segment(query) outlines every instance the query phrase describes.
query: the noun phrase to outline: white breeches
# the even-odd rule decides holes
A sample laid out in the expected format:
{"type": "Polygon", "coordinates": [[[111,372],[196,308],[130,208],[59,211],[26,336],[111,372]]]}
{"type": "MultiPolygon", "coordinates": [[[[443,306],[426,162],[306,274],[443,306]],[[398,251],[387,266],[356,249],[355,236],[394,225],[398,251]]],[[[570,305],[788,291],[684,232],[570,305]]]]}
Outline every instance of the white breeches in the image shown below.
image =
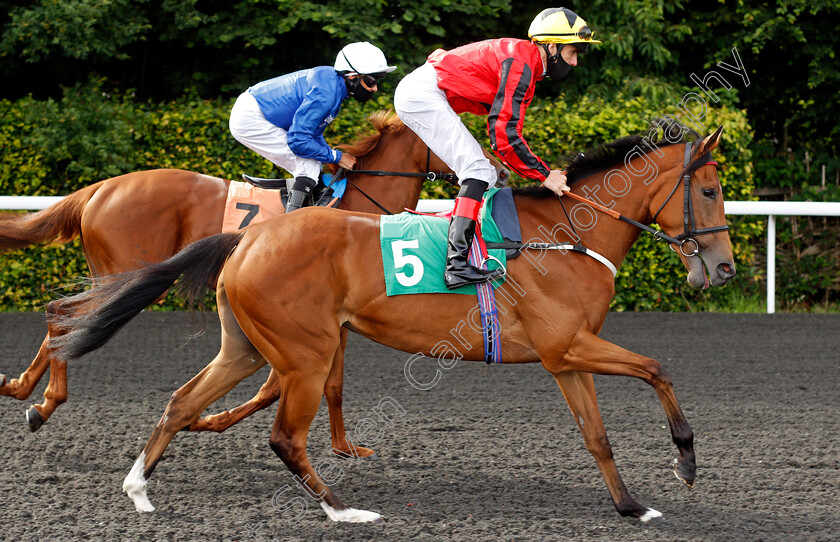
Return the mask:
{"type": "Polygon", "coordinates": [[[244,92],[237,99],[231,111],[229,123],[230,130],[234,138],[241,143],[278,166],[288,171],[295,177],[305,176],[317,181],[321,170],[321,163],[314,159],[297,157],[290,149],[287,142],[287,132],[283,129],[270,123],[261,111],[255,98],[248,92],[244,92]]]}
{"type": "Polygon", "coordinates": [[[395,92],[394,105],[398,116],[434,153],[456,173],[460,181],[470,178],[478,179],[486,182],[493,188],[498,174],[491,163],[484,155],[481,147],[449,104],[444,91],[438,87],[435,68],[427,62],[402,79],[395,92]]]}

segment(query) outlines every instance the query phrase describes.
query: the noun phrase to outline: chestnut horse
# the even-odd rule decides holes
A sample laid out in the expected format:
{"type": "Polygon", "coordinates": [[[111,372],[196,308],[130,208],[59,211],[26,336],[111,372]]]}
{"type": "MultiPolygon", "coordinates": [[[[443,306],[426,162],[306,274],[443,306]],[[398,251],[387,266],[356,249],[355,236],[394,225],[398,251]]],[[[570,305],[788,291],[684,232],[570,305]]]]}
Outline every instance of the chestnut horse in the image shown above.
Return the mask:
{"type": "MultiPolygon", "coordinates": [[[[277,415],[270,437],[270,446],[333,521],[379,521],[380,514],[347,507],[318,476],[306,454],[307,435],[345,328],[390,347],[442,359],[483,360],[483,340],[479,330],[461,325],[477,301],[472,296],[444,294],[386,296],[378,217],[360,213],[333,213],[319,209],[308,209],[233,232],[202,240],[165,262],[105,280],[91,290],[58,302],[79,309],[72,318],[61,320],[57,310],[53,322],[65,332],[51,345],[62,359],[72,360],[104,344],[115,332],[180,278],[189,298],[201,297],[208,280],[218,274],[217,297],[222,329],[222,350],[202,372],[173,394],[163,416],[122,486],[140,512],[154,510],[146,495],[146,484],[172,437],[199,417],[204,409],[257,369],[254,359],[269,363],[276,371],[281,392],[277,415]],[[278,271],[283,274],[286,288],[274,288],[278,271]],[[459,333],[461,345],[452,345],[452,329],[459,333]]],[[[554,250],[509,261],[506,282],[497,291],[519,292],[500,314],[503,361],[507,363],[541,363],[560,387],[589,450],[598,464],[618,513],[648,522],[662,514],[633,500],[619,476],[597,403],[592,374],[634,376],[651,385],[662,403],[679,456],[672,465],[678,478],[693,487],[696,471],[693,434],[675,396],[670,376],[656,360],[630,352],[598,337],[614,293],[613,272],[601,261],[579,252],[554,250]]],[[[616,195],[619,177],[626,181],[610,208],[621,220],[584,213],[588,220],[576,220],[581,243],[618,267],[644,227],[654,221],[664,230],[657,235],[679,245],[678,254],[687,269],[689,284],[700,287],[724,285],[735,273],[720,184],[710,153],[720,142],[720,129],[701,141],[654,144],[641,151],[642,137],[621,138],[601,152],[574,160],[568,171],[573,193],[594,193],[603,186],[616,195]]],[[[514,193],[524,239],[551,241],[545,235],[573,229],[567,218],[579,216],[578,206],[568,216],[552,192],[539,188],[514,193]]]]}
{"type": "MultiPolygon", "coordinates": [[[[230,181],[182,170],[163,169],[131,173],[105,180],[75,192],[44,211],[26,214],[0,213],[0,251],[49,242],[67,243],[79,236],[92,276],[96,277],[133,270],[146,263],[163,261],[195,241],[221,232],[224,209],[230,181]]],[[[376,132],[342,148],[358,157],[356,169],[392,172],[424,173],[451,170],[427,148],[411,130],[407,130],[393,112],[381,111],[371,116],[370,120],[376,132]]],[[[49,341],[57,332],[51,327],[35,359],[20,377],[9,381],[0,373],[0,394],[26,400],[49,367],[50,381],[44,393],[44,402],[30,407],[25,414],[31,430],[36,431],[67,398],[66,364],[52,355],[48,347],[49,341]]],[[[417,204],[424,180],[420,177],[380,176],[368,174],[351,174],[352,182],[337,208],[375,213],[383,212],[365,194],[390,211],[397,212],[417,204]]],[[[324,388],[330,412],[332,438],[335,449],[342,451],[346,449],[341,403],[343,357],[339,351],[334,366],[336,370],[324,388]]],[[[225,414],[196,421],[192,429],[222,431],[249,414],[248,409],[236,409],[236,417],[225,414]]],[[[509,173],[488,153],[503,184],[509,173]]],[[[373,454],[370,450],[358,449],[363,456],[373,454]]],[[[51,314],[57,309],[54,303],[46,309],[51,314]]]]}

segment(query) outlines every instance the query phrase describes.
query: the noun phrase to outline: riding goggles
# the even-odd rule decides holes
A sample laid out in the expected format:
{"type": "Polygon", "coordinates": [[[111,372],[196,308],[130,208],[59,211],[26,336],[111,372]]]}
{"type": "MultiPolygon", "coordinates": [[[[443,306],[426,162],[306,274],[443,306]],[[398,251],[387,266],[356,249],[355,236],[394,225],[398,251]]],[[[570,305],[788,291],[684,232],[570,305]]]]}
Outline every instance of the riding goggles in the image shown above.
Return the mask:
{"type": "Polygon", "coordinates": [[[377,73],[375,74],[368,74],[362,75],[362,80],[367,87],[371,88],[378,85],[379,81],[383,79],[386,74],[382,73],[377,73]]]}
{"type": "MultiPolygon", "coordinates": [[[[593,34],[591,30],[588,26],[584,26],[576,32],[562,33],[548,33],[539,35],[540,38],[548,36],[555,37],[574,37],[586,41],[567,43],[560,43],[563,45],[572,45],[577,49],[579,54],[585,54],[590,46],[590,42],[593,34]]],[[[591,43],[598,43],[600,42],[594,41],[591,43]]]]}
{"type": "Polygon", "coordinates": [[[533,37],[536,38],[541,38],[550,36],[553,37],[576,37],[583,40],[590,40],[593,34],[591,30],[588,26],[582,26],[579,30],[575,32],[565,33],[542,33],[533,37]]]}

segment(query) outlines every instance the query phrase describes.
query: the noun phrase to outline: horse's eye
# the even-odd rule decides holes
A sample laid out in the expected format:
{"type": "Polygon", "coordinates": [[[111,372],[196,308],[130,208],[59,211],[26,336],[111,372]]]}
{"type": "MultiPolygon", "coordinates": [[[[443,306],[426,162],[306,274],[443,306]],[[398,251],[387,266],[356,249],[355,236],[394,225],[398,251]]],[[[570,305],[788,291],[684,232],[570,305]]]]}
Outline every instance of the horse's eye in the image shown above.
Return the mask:
{"type": "Polygon", "coordinates": [[[702,194],[706,197],[710,199],[715,199],[716,195],[716,190],[708,188],[707,189],[703,189],[702,194]]]}

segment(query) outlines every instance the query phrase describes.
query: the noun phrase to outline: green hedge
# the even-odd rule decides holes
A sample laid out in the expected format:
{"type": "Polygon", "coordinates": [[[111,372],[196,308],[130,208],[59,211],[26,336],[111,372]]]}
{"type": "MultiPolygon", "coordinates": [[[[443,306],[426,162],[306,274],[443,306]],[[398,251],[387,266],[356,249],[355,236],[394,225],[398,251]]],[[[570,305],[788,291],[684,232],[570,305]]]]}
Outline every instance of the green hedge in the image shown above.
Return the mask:
{"type": "MultiPolygon", "coordinates": [[[[65,195],[100,180],[133,171],[166,167],[180,168],[228,178],[237,178],[242,171],[268,177],[280,173],[274,165],[243,147],[231,137],[227,126],[228,114],[234,100],[204,101],[187,97],[175,102],[161,104],[137,103],[129,98],[103,95],[96,85],[68,89],[61,101],[38,101],[28,98],[14,102],[0,101],[0,149],[0,195],[65,195]]],[[[32,248],[0,254],[0,310],[37,310],[59,295],[69,291],[64,287],[88,271],[77,242],[66,246],[32,248]]],[[[184,303],[170,295],[159,308],[182,308],[184,303]]]]}
{"type": "MultiPolygon", "coordinates": [[[[276,167],[234,141],[226,126],[233,99],[208,101],[189,97],[166,103],[140,103],[127,96],[106,96],[95,84],[67,90],[61,101],[38,101],[28,97],[14,102],[0,101],[0,194],[31,195],[64,195],[96,181],[131,171],[163,167],[175,167],[235,179],[243,172],[264,176],[281,175],[276,167]]],[[[606,102],[592,98],[569,104],[563,97],[536,102],[529,108],[525,134],[532,148],[554,166],[562,166],[579,151],[646,129],[646,119],[676,112],[673,105],[629,97],[606,102]]],[[[614,310],[684,310],[692,304],[713,301],[716,296],[733,295],[714,291],[701,293],[685,285],[685,268],[667,247],[644,234],[619,270],[614,310]]],[[[0,310],[34,310],[57,296],[57,289],[79,276],[86,267],[77,243],[59,247],[25,249],[0,255],[0,310]]],[[[725,126],[722,146],[716,156],[726,199],[749,199],[754,183],[749,146],[753,135],[743,111],[724,106],[710,111],[707,116],[709,131],[721,124],[725,126]]],[[[359,132],[368,131],[367,115],[378,109],[390,107],[390,96],[385,95],[362,105],[350,100],[326,134],[333,143],[350,141],[359,132]]],[[[749,241],[762,233],[757,221],[732,220],[732,235],[739,269],[747,269],[753,259],[749,241]]],[[[464,119],[482,144],[489,147],[484,118],[465,114],[464,119]]],[[[453,197],[452,188],[438,184],[425,187],[424,198],[453,197]]],[[[727,289],[746,289],[755,287],[747,276],[727,289]]],[[[161,308],[180,308],[180,302],[168,298],[161,308]]],[[[513,184],[523,184],[525,180],[515,178],[513,184]]]]}

